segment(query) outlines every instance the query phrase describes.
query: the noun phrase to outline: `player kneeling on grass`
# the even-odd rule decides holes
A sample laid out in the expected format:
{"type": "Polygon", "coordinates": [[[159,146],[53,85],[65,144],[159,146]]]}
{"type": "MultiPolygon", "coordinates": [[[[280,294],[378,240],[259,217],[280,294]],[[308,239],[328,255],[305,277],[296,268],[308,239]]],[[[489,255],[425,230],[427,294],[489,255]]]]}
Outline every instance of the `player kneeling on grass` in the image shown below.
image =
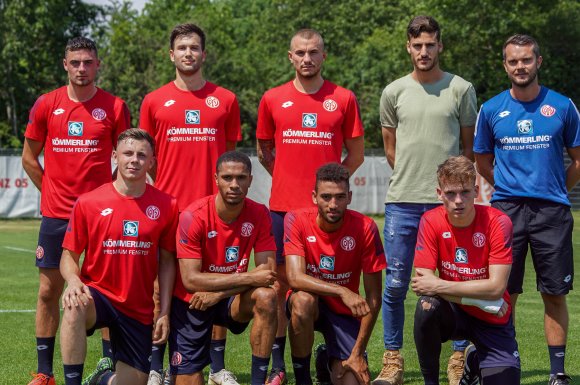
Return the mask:
{"type": "MultiPolygon", "coordinates": [[[[176,376],[176,385],[204,385],[202,370],[210,363],[210,343],[213,325],[225,326],[235,334],[242,333],[253,318],[253,323],[250,333],[250,342],[252,349],[251,383],[261,385],[265,383],[270,356],[277,326],[276,310],[277,306],[276,294],[272,286],[276,282],[275,263],[275,245],[269,212],[265,206],[246,198],[252,179],[250,158],[237,150],[223,153],[217,161],[215,178],[219,193],[194,201],[180,215],[177,236],[177,254],[180,275],[176,280],[171,316],[171,331],[169,342],[171,357],[171,374],[176,376]],[[247,271],[253,248],[256,268],[247,271]]],[[[223,383],[237,383],[234,378],[216,378],[221,372],[211,375],[208,384],[223,383]]],[[[228,371],[227,376],[234,377],[228,371]]]]}
{"type": "Polygon", "coordinates": [[[297,385],[313,384],[310,375],[310,361],[315,329],[324,335],[328,360],[320,366],[317,361],[317,376],[320,380],[322,376],[318,369],[329,369],[332,383],[336,385],[349,384],[370,384],[370,375],[365,355],[365,350],[381,306],[382,272],[386,266],[383,249],[377,226],[372,219],[347,208],[352,195],[349,189],[349,172],[345,167],[336,163],[330,163],[319,168],[316,174],[315,188],[311,195],[316,207],[289,212],[285,218],[284,251],[286,259],[286,271],[291,290],[287,303],[287,310],[290,320],[289,332],[294,369],[297,385]],[[362,271],[366,299],[360,296],[358,290],[362,271]]]}
{"type": "Polygon", "coordinates": [[[131,129],[120,134],[113,158],[118,168],[117,179],[79,197],[75,205],[64,240],[60,271],[67,284],[62,299],[64,313],[61,329],[61,347],[66,385],[80,384],[86,355],[86,338],[99,328],[109,327],[116,371],[110,358],[103,358],[97,366],[97,370],[82,383],[90,385],[129,384],[146,384],[149,373],[151,346],[166,340],[169,329],[169,306],[175,274],[175,234],[178,216],[177,202],[174,198],[147,184],[146,175],[154,163],[154,140],[143,130],[131,129]],[[159,276],[161,310],[157,320],[153,322],[153,297],[154,281],[159,276]],[[85,251],[85,259],[79,269],[79,257],[85,251]]]}
{"type": "Polygon", "coordinates": [[[421,219],[415,253],[416,276],[412,279],[412,289],[420,298],[416,307],[414,329],[414,336],[421,369],[426,385],[439,384],[439,361],[442,342],[453,339],[467,339],[473,342],[466,350],[464,371],[460,384],[507,384],[514,385],[520,383],[520,361],[511,314],[512,309],[506,288],[512,261],[512,223],[506,215],[492,207],[475,205],[474,201],[478,193],[478,188],[475,184],[476,176],[474,165],[467,157],[461,156],[450,158],[439,166],[437,173],[438,183],[437,194],[443,205],[425,213],[421,219]]]}

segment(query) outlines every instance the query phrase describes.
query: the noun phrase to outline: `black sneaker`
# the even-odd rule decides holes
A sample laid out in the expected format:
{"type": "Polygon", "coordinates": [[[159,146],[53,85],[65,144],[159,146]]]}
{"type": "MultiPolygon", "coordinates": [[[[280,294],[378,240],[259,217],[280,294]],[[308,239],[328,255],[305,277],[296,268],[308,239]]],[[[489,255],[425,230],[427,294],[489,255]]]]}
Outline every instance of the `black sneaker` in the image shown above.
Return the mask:
{"type": "Polygon", "coordinates": [[[319,385],[332,385],[331,381],[331,377],[329,367],[329,359],[326,344],[319,344],[315,349],[315,360],[316,382],[319,385]]]}
{"type": "Polygon", "coordinates": [[[479,379],[480,380],[478,371],[473,368],[473,361],[475,357],[472,355],[476,354],[476,350],[475,345],[471,344],[465,349],[464,356],[464,365],[463,374],[461,379],[458,385],[476,385],[480,383],[479,379]]]}
{"type": "Polygon", "coordinates": [[[569,385],[571,380],[571,377],[567,375],[562,373],[559,373],[555,375],[551,375],[550,378],[548,385],[569,385]]]}

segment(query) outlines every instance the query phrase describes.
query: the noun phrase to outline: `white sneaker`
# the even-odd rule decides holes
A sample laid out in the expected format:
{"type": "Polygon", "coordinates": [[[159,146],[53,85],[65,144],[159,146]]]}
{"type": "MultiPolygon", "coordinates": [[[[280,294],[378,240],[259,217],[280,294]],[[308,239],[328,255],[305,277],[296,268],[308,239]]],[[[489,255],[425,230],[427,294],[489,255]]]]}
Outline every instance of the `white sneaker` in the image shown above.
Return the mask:
{"type": "Polygon", "coordinates": [[[147,385],[162,385],[162,375],[156,371],[155,370],[151,370],[149,374],[147,385]]]}
{"type": "Polygon", "coordinates": [[[239,385],[234,374],[226,369],[223,369],[218,372],[209,374],[208,385],[239,385]]]}

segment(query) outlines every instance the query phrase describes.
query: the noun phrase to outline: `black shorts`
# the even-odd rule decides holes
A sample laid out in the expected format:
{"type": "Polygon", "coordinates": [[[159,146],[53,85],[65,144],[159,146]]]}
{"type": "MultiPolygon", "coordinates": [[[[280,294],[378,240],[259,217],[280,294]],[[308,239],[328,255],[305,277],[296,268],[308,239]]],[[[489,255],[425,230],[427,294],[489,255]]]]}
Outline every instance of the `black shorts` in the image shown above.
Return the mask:
{"type": "Polygon", "coordinates": [[[94,300],[96,311],[96,323],[91,329],[87,330],[87,336],[92,335],[96,329],[108,327],[110,332],[111,347],[115,361],[121,361],[130,366],[144,373],[149,373],[151,356],[153,326],[144,324],[132,318],[117,310],[108,299],[95,288],[89,287],[92,296],[94,300]]]}
{"type": "Polygon", "coordinates": [[[277,266],[284,265],[285,263],[285,259],[283,254],[284,248],[284,244],[283,240],[284,236],[284,219],[287,212],[275,211],[271,211],[270,214],[272,221],[272,230],[276,245],[276,262],[277,266]]]}
{"type": "Polygon", "coordinates": [[[36,267],[43,268],[58,269],[62,253],[62,246],[69,220],[46,217],[42,217],[39,233],[37,249],[36,250],[36,267]]]}
{"type": "Polygon", "coordinates": [[[204,311],[189,308],[189,304],[173,296],[170,319],[171,325],[170,329],[169,344],[171,361],[170,374],[190,374],[202,371],[210,362],[210,346],[213,324],[227,327],[233,334],[239,334],[243,332],[249,323],[241,323],[232,319],[230,311],[231,304],[235,297],[226,298],[204,311]]]}
{"type": "Polygon", "coordinates": [[[574,221],[568,206],[544,200],[534,199],[519,199],[515,200],[493,202],[492,206],[507,214],[513,222],[513,263],[508,283],[508,293],[523,293],[523,281],[525,269],[525,262],[529,243],[536,276],[537,290],[543,293],[553,295],[565,295],[572,289],[574,273],[572,235],[574,221]]]}

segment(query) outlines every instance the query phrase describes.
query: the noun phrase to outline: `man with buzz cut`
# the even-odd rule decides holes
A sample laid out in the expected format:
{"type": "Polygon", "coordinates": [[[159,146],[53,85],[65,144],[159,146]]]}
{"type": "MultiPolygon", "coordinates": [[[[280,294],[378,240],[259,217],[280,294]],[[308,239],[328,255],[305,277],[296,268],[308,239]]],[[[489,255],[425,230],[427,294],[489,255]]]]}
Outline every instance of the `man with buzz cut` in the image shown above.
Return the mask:
{"type": "Polygon", "coordinates": [[[210,361],[210,342],[213,324],[223,326],[236,334],[242,333],[253,318],[253,322],[249,335],[252,353],[251,362],[251,385],[261,385],[265,383],[277,325],[276,308],[276,294],[272,286],[276,282],[275,263],[275,244],[271,231],[271,221],[268,210],[265,206],[246,198],[252,179],[252,165],[248,156],[238,151],[230,151],[221,155],[216,162],[215,182],[219,192],[191,203],[180,215],[177,237],[177,256],[179,263],[179,273],[174,290],[171,315],[171,332],[169,342],[171,357],[170,371],[176,380],[175,385],[204,385],[203,370],[210,361]],[[256,267],[249,271],[249,263],[252,250],[256,267]]]}
{"type": "Polygon", "coordinates": [[[543,61],[537,41],[529,35],[513,35],[503,44],[503,66],[511,82],[511,87],[483,104],[478,117],[474,148],[479,173],[495,188],[492,198],[492,206],[506,213],[514,224],[513,266],[509,280],[508,288],[514,308],[518,297],[522,293],[526,258],[529,244],[536,273],[536,283],[544,304],[544,329],[550,361],[549,385],[563,385],[571,383],[564,368],[569,316],[565,297],[572,288],[574,273],[572,234],[573,224],[568,193],[577,183],[580,178],[580,121],[577,108],[570,99],[539,84],[538,73],[543,61]],[[567,169],[564,164],[564,149],[572,159],[567,169]]]}
{"type": "MultiPolygon", "coordinates": [[[[213,176],[213,166],[221,154],[235,148],[237,141],[241,140],[240,112],[236,96],[230,91],[205,80],[202,69],[206,56],[206,36],[203,30],[195,24],[179,24],[172,30],[169,41],[170,45],[169,56],[175,67],[176,79],[150,93],[144,98],[140,112],[140,127],[155,137],[157,144],[157,164],[151,175],[156,187],[177,198],[180,211],[184,210],[189,204],[198,199],[217,192],[213,176]],[[195,170],[195,183],[191,182],[191,170],[195,170]]],[[[237,385],[230,372],[226,370],[224,361],[226,332],[225,328],[215,327],[212,339],[210,354],[212,358],[210,369],[210,385],[237,385]]],[[[153,347],[151,377],[148,385],[157,385],[161,383],[165,345],[153,347]]]]}
{"type": "Polygon", "coordinates": [[[330,163],[318,168],[312,196],[314,207],[289,212],[285,218],[284,250],[288,280],[291,288],[287,303],[287,309],[290,320],[289,332],[294,369],[297,385],[311,385],[310,361],[315,329],[324,335],[326,348],[323,362],[319,348],[317,359],[317,380],[328,376],[331,383],[337,385],[362,385],[371,383],[365,351],[381,306],[382,273],[386,266],[382,244],[377,226],[373,220],[347,208],[352,196],[349,186],[349,170],[337,163],[330,163]],[[365,298],[359,294],[359,285],[362,272],[365,298]],[[320,369],[327,370],[327,375],[323,376],[320,369]]]}
{"type": "Polygon", "coordinates": [[[284,301],[288,286],[286,278],[283,254],[283,221],[287,211],[312,206],[311,193],[316,171],[320,166],[329,162],[340,162],[343,146],[347,151],[342,163],[352,175],[364,161],[364,133],[358,105],[354,93],[324,79],[321,70],[326,57],[324,42],[320,33],[312,29],[303,29],[296,32],[291,40],[288,58],[295,71],[294,80],[269,90],[263,96],[259,106],[256,136],[258,156],[261,163],[272,176],[272,188],[269,206],[271,213],[277,248],[276,259],[279,285],[278,290],[278,314],[279,324],[273,352],[272,370],[268,379],[268,385],[278,385],[287,383],[285,371],[284,352],[286,337],[286,325],[284,301]],[[297,159],[301,160],[300,167],[295,167],[297,159]]]}
{"type": "MultiPolygon", "coordinates": [[[[95,83],[100,63],[95,43],[86,37],[77,37],[69,40],[65,48],[63,66],[68,75],[68,84],[39,97],[31,110],[28,124],[26,128],[22,156],[22,166],[41,193],[41,210],[42,218],[36,252],[36,265],[39,270],[39,284],[35,324],[38,365],[37,372],[29,385],[54,385],[53,362],[55,339],[60,317],[59,300],[65,283],[58,269],[62,251],[62,243],[74,202],[82,194],[90,191],[112,180],[111,155],[119,134],[131,126],[128,108],[123,100],[98,88],[95,83]],[[44,149],[44,164],[40,163],[39,159],[44,149]]],[[[108,342],[104,341],[103,352],[108,351],[108,342]]]]}
{"type": "Polygon", "coordinates": [[[449,158],[438,167],[437,174],[438,181],[437,194],[443,205],[427,212],[422,217],[419,230],[414,263],[416,275],[412,280],[412,289],[419,297],[415,311],[414,338],[425,385],[439,385],[439,361],[442,343],[453,338],[466,338],[475,343],[466,349],[464,371],[459,383],[464,385],[485,384],[503,384],[518,385],[520,381],[520,362],[508,293],[506,289],[512,261],[512,225],[510,219],[498,209],[474,204],[478,191],[475,168],[471,160],[463,156],[449,158]]]}
{"type": "MultiPolygon", "coordinates": [[[[387,193],[385,207],[384,244],[387,266],[382,309],[384,349],[383,368],[372,385],[399,385],[403,384],[404,362],[402,353],[404,322],[405,317],[404,304],[410,281],[420,218],[423,213],[439,205],[435,192],[437,183],[435,176],[436,166],[450,156],[462,154],[473,159],[472,147],[477,103],[473,86],[459,76],[442,71],[439,64],[439,56],[443,50],[440,27],[436,20],[429,16],[417,16],[410,21],[407,30],[407,50],[413,64],[413,72],[387,85],[382,94],[380,102],[380,115],[385,152],[388,163],[393,170],[387,193]]],[[[458,385],[462,374],[464,361],[463,352],[468,345],[468,341],[454,341],[453,352],[448,363],[448,377],[450,385],[458,385]]]]}
{"type": "Polygon", "coordinates": [[[79,197],[74,207],[64,240],[60,271],[68,286],[61,297],[64,311],[61,329],[61,346],[65,385],[81,385],[88,336],[98,328],[109,327],[114,361],[107,357],[99,361],[96,371],[83,381],[82,385],[145,385],[148,379],[152,342],[160,343],[166,340],[169,332],[169,309],[176,268],[175,253],[175,234],[178,216],[176,199],[147,184],[147,173],[155,162],[153,137],[141,129],[129,129],[120,135],[113,156],[117,169],[117,179],[79,197]],[[153,283],[158,275],[159,279],[161,310],[154,320],[153,283]],[[84,260],[79,268],[79,258],[84,251],[84,260]]]}

